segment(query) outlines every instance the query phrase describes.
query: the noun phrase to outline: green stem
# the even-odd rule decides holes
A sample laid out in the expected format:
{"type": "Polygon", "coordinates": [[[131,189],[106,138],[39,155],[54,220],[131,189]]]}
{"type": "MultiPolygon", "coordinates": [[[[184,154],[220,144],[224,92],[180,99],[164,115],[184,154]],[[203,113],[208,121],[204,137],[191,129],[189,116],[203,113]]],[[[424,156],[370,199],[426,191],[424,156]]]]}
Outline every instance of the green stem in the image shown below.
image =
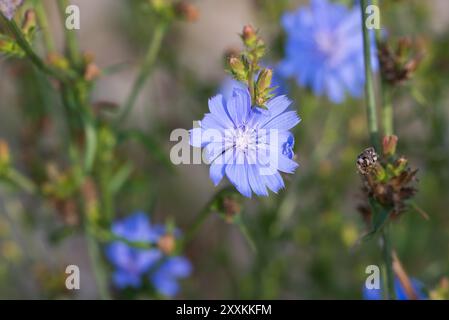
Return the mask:
{"type": "MultiPolygon", "coordinates": [[[[43,60],[35,53],[33,49],[25,38],[22,32],[13,19],[10,21],[4,18],[3,18],[7,27],[14,36],[18,44],[28,57],[33,64],[40,70],[45,73],[54,77],[59,80],[63,81],[67,78],[65,76],[60,74],[45,64],[43,60]]],[[[4,17],[1,14],[0,17],[4,17]]]]}
{"type": "Polygon", "coordinates": [[[382,109],[382,113],[384,132],[385,136],[389,136],[393,135],[394,131],[394,114],[392,102],[392,88],[390,88],[387,84],[383,86],[382,97],[383,108],[382,109]]]}
{"type": "Polygon", "coordinates": [[[190,243],[199,230],[200,228],[207,219],[212,212],[215,212],[213,207],[217,199],[218,199],[224,195],[229,193],[233,193],[236,191],[231,187],[227,187],[217,192],[208,202],[199,213],[196,217],[193,223],[188,230],[185,235],[182,242],[179,247],[179,250],[183,249],[186,245],[190,243]]]}
{"type": "Polygon", "coordinates": [[[80,51],[76,34],[76,30],[70,30],[65,27],[65,18],[66,14],[65,10],[70,4],[69,0],[58,0],[58,6],[63,25],[64,34],[66,43],[66,48],[68,57],[74,67],[78,67],[80,65],[81,59],[80,51]]]}
{"type": "Polygon", "coordinates": [[[5,178],[18,187],[26,192],[30,194],[34,194],[38,192],[38,188],[34,183],[34,182],[16,170],[11,168],[7,172],[6,171],[5,178]]]}
{"type": "Polygon", "coordinates": [[[144,86],[145,83],[152,70],[161,47],[162,41],[167,30],[167,26],[166,22],[161,22],[157,24],[154,30],[153,37],[149,46],[144,60],[139,73],[132,87],[130,94],[127,99],[121,113],[118,117],[117,122],[118,124],[123,122],[129,114],[133,108],[135,104],[140,92],[144,86]]]}
{"type": "Polygon", "coordinates": [[[367,0],[362,0],[361,3],[362,26],[363,34],[364,62],[365,68],[365,89],[367,101],[367,115],[369,131],[371,142],[375,149],[379,150],[379,135],[377,119],[376,105],[374,85],[374,81],[373,72],[371,66],[371,44],[370,35],[365,23],[367,16],[365,9],[367,6],[367,0]]]}
{"type": "Polygon", "coordinates": [[[238,227],[240,231],[246,240],[249,246],[253,253],[257,253],[257,248],[254,241],[249,232],[244,222],[242,221],[241,214],[240,215],[240,216],[234,220],[238,227]]]}
{"type": "Polygon", "coordinates": [[[394,282],[393,262],[392,258],[392,254],[391,241],[389,233],[389,226],[385,225],[382,231],[382,249],[383,257],[386,269],[386,297],[388,300],[395,299],[394,282]]]}
{"type": "Polygon", "coordinates": [[[42,31],[44,43],[47,51],[47,53],[54,52],[55,50],[55,45],[50,31],[47,17],[43,2],[44,1],[39,0],[35,1],[34,0],[34,5],[41,32],[42,31]]]}
{"type": "MultiPolygon", "coordinates": [[[[384,131],[384,136],[389,136],[393,135],[394,131],[394,123],[393,121],[394,117],[392,101],[392,88],[385,82],[381,81],[380,84],[379,91],[382,92],[382,119],[384,131]]],[[[382,38],[381,29],[375,29],[375,36],[376,40],[377,48],[382,44],[382,38]]],[[[372,5],[378,6],[378,0],[372,0],[372,5]]]]}
{"type": "Polygon", "coordinates": [[[248,74],[248,85],[251,98],[252,101],[251,105],[256,105],[256,99],[255,88],[254,77],[255,63],[253,62],[251,62],[248,74]]]}
{"type": "Polygon", "coordinates": [[[214,202],[216,198],[216,196],[214,196],[206,205],[200,212],[195,219],[193,223],[186,233],[181,245],[181,248],[183,248],[189,243],[190,243],[195,236],[198,232],[200,228],[204,223],[212,212],[211,207],[214,202]]]}
{"type": "Polygon", "coordinates": [[[89,226],[86,226],[85,234],[87,247],[89,256],[93,270],[95,275],[95,279],[99,293],[101,299],[105,300],[109,300],[111,299],[108,288],[107,274],[104,271],[104,267],[100,251],[94,235],[92,231],[90,230],[89,226]]]}

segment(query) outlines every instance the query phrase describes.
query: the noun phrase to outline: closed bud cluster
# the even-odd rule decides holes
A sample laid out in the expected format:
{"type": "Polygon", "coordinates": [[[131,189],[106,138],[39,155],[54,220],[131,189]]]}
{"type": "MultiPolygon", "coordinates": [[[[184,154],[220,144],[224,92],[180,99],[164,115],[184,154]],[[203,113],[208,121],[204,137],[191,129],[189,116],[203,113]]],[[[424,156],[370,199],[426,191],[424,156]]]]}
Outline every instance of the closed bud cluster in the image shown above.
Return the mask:
{"type": "Polygon", "coordinates": [[[257,40],[257,34],[255,29],[250,25],[245,25],[242,32],[241,37],[246,47],[253,47],[257,40]]]}
{"type": "MultiPolygon", "coordinates": [[[[398,139],[393,136],[384,139],[384,156],[380,159],[375,153],[373,148],[369,148],[370,153],[364,152],[359,157],[357,163],[363,182],[362,190],[368,199],[372,199],[378,203],[384,208],[390,210],[390,217],[394,217],[405,211],[407,207],[406,202],[412,198],[416,193],[417,189],[413,185],[416,180],[416,175],[418,170],[410,168],[408,161],[405,157],[394,157],[394,150],[398,139]]],[[[359,211],[366,217],[370,210],[367,203],[359,207],[359,211]]]]}
{"type": "Polygon", "coordinates": [[[250,25],[246,25],[243,29],[241,36],[246,49],[245,53],[250,61],[254,63],[254,64],[258,64],[259,60],[265,55],[266,47],[264,42],[260,36],[258,35],[256,30],[250,25]]]}
{"type": "Polygon", "coordinates": [[[379,47],[379,58],[381,73],[383,80],[392,85],[398,85],[403,83],[412,78],[414,73],[423,59],[424,54],[422,46],[419,42],[414,42],[408,38],[401,38],[394,47],[386,43],[381,43],[379,47]]]}
{"type": "Polygon", "coordinates": [[[234,55],[230,55],[227,60],[228,68],[229,71],[234,78],[239,81],[246,82],[248,79],[248,68],[245,62],[244,61],[243,57],[234,55]]]}
{"type": "Polygon", "coordinates": [[[273,96],[271,93],[273,89],[271,86],[272,79],[273,75],[273,71],[267,68],[262,70],[259,74],[256,84],[255,89],[256,104],[259,106],[264,107],[265,105],[273,96]]]}

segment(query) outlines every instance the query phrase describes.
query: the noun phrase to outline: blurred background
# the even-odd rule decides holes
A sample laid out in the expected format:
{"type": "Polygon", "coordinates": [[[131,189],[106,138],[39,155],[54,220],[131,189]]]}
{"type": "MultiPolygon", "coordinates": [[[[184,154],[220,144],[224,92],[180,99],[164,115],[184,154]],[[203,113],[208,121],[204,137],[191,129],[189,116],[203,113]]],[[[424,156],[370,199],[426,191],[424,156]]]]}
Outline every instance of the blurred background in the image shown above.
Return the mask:
{"type": "MultiPolygon", "coordinates": [[[[233,224],[228,224],[217,215],[212,215],[185,253],[193,264],[193,274],[185,280],[179,298],[210,299],[361,299],[366,266],[382,264],[378,241],[356,244],[366,229],[357,208],[362,199],[355,163],[358,154],[369,145],[366,129],[365,102],[361,99],[350,99],[338,106],[291,82],[287,84],[289,95],[303,120],[295,129],[296,146],[300,167],[294,175],[286,177],[287,190],[267,198],[254,198],[244,202],[244,219],[258,249],[256,255],[233,224]]],[[[242,47],[239,34],[246,23],[256,26],[269,47],[266,64],[275,64],[282,59],[285,37],[279,21],[283,13],[305,5],[309,1],[269,0],[199,0],[191,2],[199,9],[199,19],[193,23],[174,23],[164,41],[155,68],[125,126],[139,129],[151,138],[148,144],[128,143],[120,147],[119,158],[132,160],[135,166],[131,177],[116,198],[115,216],[122,217],[138,210],[149,212],[152,220],[162,223],[171,217],[181,230],[185,230],[217,190],[210,180],[207,165],[171,165],[167,159],[174,143],[169,141],[170,132],[177,128],[189,128],[207,112],[207,100],[217,92],[227,76],[224,70],[224,55],[229,49],[242,47]]],[[[408,210],[392,227],[393,244],[405,269],[411,277],[419,279],[429,291],[435,290],[449,274],[449,107],[449,3],[444,0],[382,1],[382,23],[390,37],[408,36],[420,39],[425,49],[424,59],[412,80],[394,91],[395,130],[399,137],[398,152],[408,157],[412,166],[418,168],[419,190],[415,203],[431,217],[427,221],[415,210],[408,210]]],[[[89,261],[84,237],[76,227],[76,211],[47,203],[0,183],[0,298],[52,299],[57,298],[97,298],[98,294],[89,261]],[[65,267],[70,264],[79,265],[81,272],[81,290],[70,292],[65,288],[65,267]]],[[[16,169],[38,181],[44,181],[50,173],[67,167],[67,152],[60,132],[64,131],[60,103],[52,89],[27,61],[1,57],[0,63],[0,138],[8,142],[16,169]]],[[[145,0],[73,0],[81,9],[81,29],[78,33],[82,51],[92,53],[99,68],[112,70],[100,76],[93,90],[93,101],[120,105],[126,99],[151,36],[154,25],[151,14],[141,8],[145,0]]],[[[62,53],[62,31],[54,0],[43,1],[49,13],[51,29],[62,53]]],[[[147,298],[144,291],[139,297],[147,298]]]]}

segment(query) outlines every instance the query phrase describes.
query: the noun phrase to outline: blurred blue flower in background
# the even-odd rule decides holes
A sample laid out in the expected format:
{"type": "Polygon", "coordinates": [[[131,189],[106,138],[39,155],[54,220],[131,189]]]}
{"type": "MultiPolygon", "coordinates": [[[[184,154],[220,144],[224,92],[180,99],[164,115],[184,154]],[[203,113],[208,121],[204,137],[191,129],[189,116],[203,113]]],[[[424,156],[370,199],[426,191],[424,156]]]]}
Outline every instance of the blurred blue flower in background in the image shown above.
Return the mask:
{"type": "Polygon", "coordinates": [[[175,257],[170,257],[166,259],[150,277],[151,281],[156,289],[163,295],[171,297],[176,295],[179,290],[178,278],[179,279],[185,278],[189,276],[192,270],[191,264],[186,258],[177,256],[175,257]]]}
{"type": "MultiPolygon", "coordinates": [[[[363,94],[364,79],[363,36],[361,26],[361,15],[359,6],[349,9],[343,5],[335,3],[331,3],[326,0],[312,0],[310,6],[283,15],[281,22],[287,36],[284,59],[279,66],[279,72],[285,77],[294,77],[299,85],[310,87],[316,96],[326,95],[333,103],[343,103],[347,91],[352,97],[359,97],[363,94]]],[[[374,48],[376,44],[372,36],[372,63],[375,71],[377,67],[377,61],[374,48]]]]}
{"type": "MultiPolygon", "coordinates": [[[[192,268],[190,263],[185,257],[170,256],[166,256],[157,246],[153,249],[144,249],[132,247],[125,243],[120,241],[115,241],[108,245],[106,249],[106,255],[109,260],[116,269],[113,275],[113,282],[120,289],[128,287],[139,288],[142,284],[142,276],[148,274],[152,284],[157,291],[162,294],[170,297],[176,295],[179,290],[179,286],[176,280],[189,276],[192,268]]],[[[123,238],[131,242],[145,242],[149,244],[157,244],[163,235],[167,234],[166,226],[160,225],[151,225],[149,219],[145,213],[137,212],[132,215],[114,223],[112,227],[112,231],[115,235],[123,238]]]]}
{"type": "Polygon", "coordinates": [[[198,128],[191,129],[191,144],[196,147],[205,147],[207,160],[211,163],[210,170],[210,177],[214,184],[218,185],[225,175],[241,194],[251,198],[252,192],[260,196],[268,196],[267,188],[276,193],[285,186],[279,171],[292,174],[299,165],[293,160],[294,137],[289,130],[301,122],[296,112],[290,109],[291,101],[285,96],[277,96],[266,103],[267,109],[251,106],[251,98],[247,89],[234,88],[232,97],[226,100],[221,94],[209,99],[209,108],[210,112],[205,115],[198,128]]]}
{"type": "Polygon", "coordinates": [[[18,7],[22,5],[23,1],[24,0],[0,0],[0,11],[7,19],[11,20],[14,16],[15,12],[18,8],[18,7]]]}
{"type": "MultiPolygon", "coordinates": [[[[382,288],[378,289],[369,289],[364,286],[363,291],[363,299],[368,300],[380,300],[384,299],[383,296],[383,292],[382,288]]],[[[396,298],[398,300],[408,300],[406,292],[403,286],[398,278],[395,278],[394,286],[396,298]]],[[[421,282],[415,279],[411,279],[411,283],[414,290],[419,300],[424,300],[428,297],[423,293],[424,286],[421,282]]]]}

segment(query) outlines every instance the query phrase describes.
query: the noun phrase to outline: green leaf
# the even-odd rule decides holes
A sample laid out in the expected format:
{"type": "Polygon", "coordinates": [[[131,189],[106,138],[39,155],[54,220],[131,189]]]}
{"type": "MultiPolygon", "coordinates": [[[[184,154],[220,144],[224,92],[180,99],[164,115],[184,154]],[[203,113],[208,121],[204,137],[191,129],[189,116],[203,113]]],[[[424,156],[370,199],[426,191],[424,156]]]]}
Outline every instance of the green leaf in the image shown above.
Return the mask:
{"type": "Polygon", "coordinates": [[[88,172],[92,169],[96,154],[97,146],[97,136],[95,128],[93,124],[88,122],[85,126],[86,144],[85,156],[84,161],[85,170],[88,172]]]}
{"type": "Polygon", "coordinates": [[[363,241],[367,241],[371,239],[381,231],[383,227],[386,223],[388,220],[392,208],[388,208],[384,207],[376,201],[370,197],[369,201],[372,213],[373,213],[372,224],[373,226],[371,231],[365,235],[364,235],[362,239],[363,241]]]}
{"type": "Polygon", "coordinates": [[[113,176],[108,186],[111,195],[115,195],[123,186],[126,182],[131,174],[133,169],[132,165],[130,163],[126,163],[128,164],[123,165],[113,176]]]}

